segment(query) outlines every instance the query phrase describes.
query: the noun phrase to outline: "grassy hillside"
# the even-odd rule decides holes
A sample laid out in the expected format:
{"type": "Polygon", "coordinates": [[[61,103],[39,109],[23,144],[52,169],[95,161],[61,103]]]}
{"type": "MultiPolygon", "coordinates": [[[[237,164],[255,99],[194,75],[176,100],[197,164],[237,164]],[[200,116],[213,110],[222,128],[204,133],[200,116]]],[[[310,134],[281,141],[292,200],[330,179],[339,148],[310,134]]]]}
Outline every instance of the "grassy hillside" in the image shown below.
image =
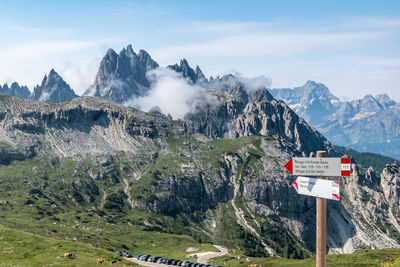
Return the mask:
{"type": "MultiPolygon", "coordinates": [[[[153,199],[157,198],[153,188],[173,175],[179,180],[191,179],[200,171],[206,174],[211,183],[216,171],[223,167],[222,155],[241,155],[243,161],[239,166],[236,182],[245,177],[256,177],[264,167],[260,159],[266,156],[260,146],[264,142],[272,142],[272,138],[254,136],[235,139],[221,139],[213,140],[203,137],[175,137],[171,134],[168,139],[168,147],[159,152],[154,159],[142,157],[133,158],[121,153],[106,160],[84,157],[80,159],[62,158],[52,158],[39,155],[33,158],[0,165],[0,240],[1,250],[0,263],[15,264],[30,266],[46,266],[45,263],[55,266],[91,266],[99,256],[108,261],[118,257],[112,253],[117,250],[130,252],[134,254],[150,254],[183,259],[188,255],[184,251],[186,247],[197,247],[204,251],[216,251],[211,243],[221,244],[235,250],[238,254],[255,257],[266,256],[261,244],[255,236],[238,224],[230,202],[221,203],[216,207],[209,210],[196,209],[188,213],[173,213],[169,214],[157,213],[147,207],[140,209],[131,207],[128,202],[146,200],[150,207],[153,199]],[[207,211],[216,221],[216,226],[213,232],[200,223],[207,211]],[[66,262],[62,255],[66,252],[71,252],[77,255],[76,259],[66,262]],[[132,179],[134,173],[140,173],[140,180],[132,179]]],[[[310,255],[291,232],[283,227],[282,222],[256,216],[261,225],[252,225],[268,245],[273,247],[282,257],[295,258],[304,258],[310,255]]],[[[298,261],[285,260],[281,258],[253,258],[253,263],[261,263],[265,266],[285,266],[292,264],[299,266],[311,266],[314,258],[298,261]]],[[[226,257],[218,260],[221,265],[227,259],[226,265],[248,266],[249,262],[226,257]]],[[[252,224],[251,215],[246,213],[245,200],[239,198],[235,204],[243,210],[246,218],[252,224]]],[[[385,260],[384,251],[375,257],[385,260]]],[[[276,164],[276,158],[270,157],[271,164],[276,164]]],[[[9,148],[4,142],[0,147],[9,148]]],[[[369,266],[367,265],[348,265],[352,266],[369,266]]],[[[357,261],[354,257],[349,260],[357,261]]]]}
{"type": "Polygon", "coordinates": [[[105,260],[106,265],[111,265],[111,260],[118,260],[116,266],[122,266],[123,264],[127,266],[138,266],[135,264],[125,260],[114,253],[100,248],[96,248],[89,244],[78,242],[53,239],[5,227],[0,225],[0,260],[1,266],[58,266],[97,266],[97,259],[101,258],[105,260]],[[64,258],[64,253],[71,253],[75,254],[75,258],[67,259],[64,258]]]}
{"type": "MultiPolygon", "coordinates": [[[[366,250],[357,252],[353,254],[335,255],[327,255],[327,267],[334,267],[343,266],[354,267],[362,266],[365,267],[381,267],[388,263],[392,263],[396,261],[396,259],[400,257],[400,249],[381,249],[379,250],[366,250]]],[[[310,267],[315,266],[315,256],[304,260],[296,260],[273,257],[274,258],[248,258],[244,257],[241,259],[236,259],[232,256],[222,256],[211,261],[215,264],[230,267],[242,266],[244,267],[253,264],[261,265],[265,267],[269,266],[280,267],[292,266],[301,267],[310,267]]],[[[399,265],[388,265],[391,267],[396,267],[399,265]]]]}

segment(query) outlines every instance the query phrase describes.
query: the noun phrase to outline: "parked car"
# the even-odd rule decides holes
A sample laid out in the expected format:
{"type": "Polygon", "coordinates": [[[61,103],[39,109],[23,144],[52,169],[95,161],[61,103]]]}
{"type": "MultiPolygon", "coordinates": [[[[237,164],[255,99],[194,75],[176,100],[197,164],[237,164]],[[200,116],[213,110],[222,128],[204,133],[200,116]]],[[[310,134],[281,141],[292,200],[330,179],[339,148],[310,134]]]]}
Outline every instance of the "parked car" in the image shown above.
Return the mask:
{"type": "Polygon", "coordinates": [[[132,254],[130,253],[126,253],[128,258],[132,258],[132,254]]]}
{"type": "Polygon", "coordinates": [[[151,256],[149,255],[143,255],[140,260],[144,261],[148,261],[146,260],[151,256]]]}
{"type": "MultiPolygon", "coordinates": [[[[140,254],[135,257],[137,258],[135,259],[140,260],[140,257],[143,255],[141,254],[140,254]]],[[[118,253],[117,252],[117,254],[118,254],[118,253]]]]}
{"type": "Polygon", "coordinates": [[[122,255],[123,257],[132,258],[132,257],[131,253],[127,252],[122,252],[122,255]]]}
{"type": "Polygon", "coordinates": [[[122,256],[124,254],[120,251],[116,251],[115,253],[120,256],[122,256]]]}

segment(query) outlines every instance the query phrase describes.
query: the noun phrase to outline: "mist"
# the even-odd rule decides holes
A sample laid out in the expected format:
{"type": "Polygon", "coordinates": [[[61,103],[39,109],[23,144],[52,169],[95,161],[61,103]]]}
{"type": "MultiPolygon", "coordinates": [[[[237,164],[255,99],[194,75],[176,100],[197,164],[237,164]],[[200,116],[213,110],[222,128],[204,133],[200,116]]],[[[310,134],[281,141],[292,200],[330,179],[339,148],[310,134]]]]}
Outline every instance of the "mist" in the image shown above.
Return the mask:
{"type": "Polygon", "coordinates": [[[165,68],[158,68],[148,72],[147,77],[151,82],[152,86],[148,94],[142,97],[132,99],[124,103],[126,105],[135,107],[147,112],[153,107],[158,106],[162,113],[171,115],[175,119],[183,119],[186,113],[190,112],[194,109],[194,105],[198,104],[198,99],[208,99],[200,96],[205,94],[206,89],[200,86],[189,84],[187,79],[183,78],[180,74],[172,70],[165,68]]]}
{"type": "Polygon", "coordinates": [[[248,93],[263,87],[269,88],[271,85],[271,80],[264,76],[260,76],[252,78],[245,77],[239,74],[225,76],[225,78],[215,79],[211,83],[192,84],[179,73],[167,68],[160,67],[147,72],[146,76],[152,84],[147,95],[140,97],[134,97],[123,103],[124,105],[131,106],[146,112],[153,110],[157,110],[166,115],[170,114],[173,119],[184,119],[186,114],[214,106],[219,104],[217,97],[208,93],[209,89],[225,90],[239,82],[243,83],[248,93]]]}

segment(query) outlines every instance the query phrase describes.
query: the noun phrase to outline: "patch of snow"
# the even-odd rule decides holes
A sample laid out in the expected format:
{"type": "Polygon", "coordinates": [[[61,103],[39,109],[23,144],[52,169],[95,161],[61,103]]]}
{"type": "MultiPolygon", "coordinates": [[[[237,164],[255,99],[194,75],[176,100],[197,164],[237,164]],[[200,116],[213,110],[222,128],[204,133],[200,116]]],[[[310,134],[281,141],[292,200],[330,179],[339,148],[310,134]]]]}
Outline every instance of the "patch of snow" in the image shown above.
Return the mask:
{"type": "Polygon", "coordinates": [[[377,113],[375,112],[363,112],[365,113],[360,113],[356,114],[353,118],[351,118],[352,121],[362,119],[373,115],[377,113]]]}
{"type": "Polygon", "coordinates": [[[295,109],[300,108],[303,106],[300,104],[296,104],[292,105],[289,105],[289,106],[292,110],[295,109]]]}
{"type": "Polygon", "coordinates": [[[46,101],[48,100],[51,93],[52,92],[42,92],[41,97],[40,95],[39,101],[46,101]]]}

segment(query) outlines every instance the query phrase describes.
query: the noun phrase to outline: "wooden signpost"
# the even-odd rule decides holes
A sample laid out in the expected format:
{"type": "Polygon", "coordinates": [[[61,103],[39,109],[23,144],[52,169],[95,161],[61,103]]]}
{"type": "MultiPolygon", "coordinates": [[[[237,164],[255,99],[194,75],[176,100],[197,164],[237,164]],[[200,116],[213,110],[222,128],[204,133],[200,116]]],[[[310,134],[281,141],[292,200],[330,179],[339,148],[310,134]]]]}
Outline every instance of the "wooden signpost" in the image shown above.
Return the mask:
{"type": "Polygon", "coordinates": [[[303,175],[318,176],[318,178],[302,177],[297,177],[293,184],[294,187],[299,194],[307,195],[317,197],[316,204],[316,267],[326,267],[326,199],[340,200],[339,189],[339,182],[337,181],[326,180],[326,176],[350,176],[351,174],[350,165],[351,163],[349,158],[326,158],[326,151],[317,151],[317,158],[303,158],[295,157],[285,164],[285,168],[293,175],[303,175]]]}

